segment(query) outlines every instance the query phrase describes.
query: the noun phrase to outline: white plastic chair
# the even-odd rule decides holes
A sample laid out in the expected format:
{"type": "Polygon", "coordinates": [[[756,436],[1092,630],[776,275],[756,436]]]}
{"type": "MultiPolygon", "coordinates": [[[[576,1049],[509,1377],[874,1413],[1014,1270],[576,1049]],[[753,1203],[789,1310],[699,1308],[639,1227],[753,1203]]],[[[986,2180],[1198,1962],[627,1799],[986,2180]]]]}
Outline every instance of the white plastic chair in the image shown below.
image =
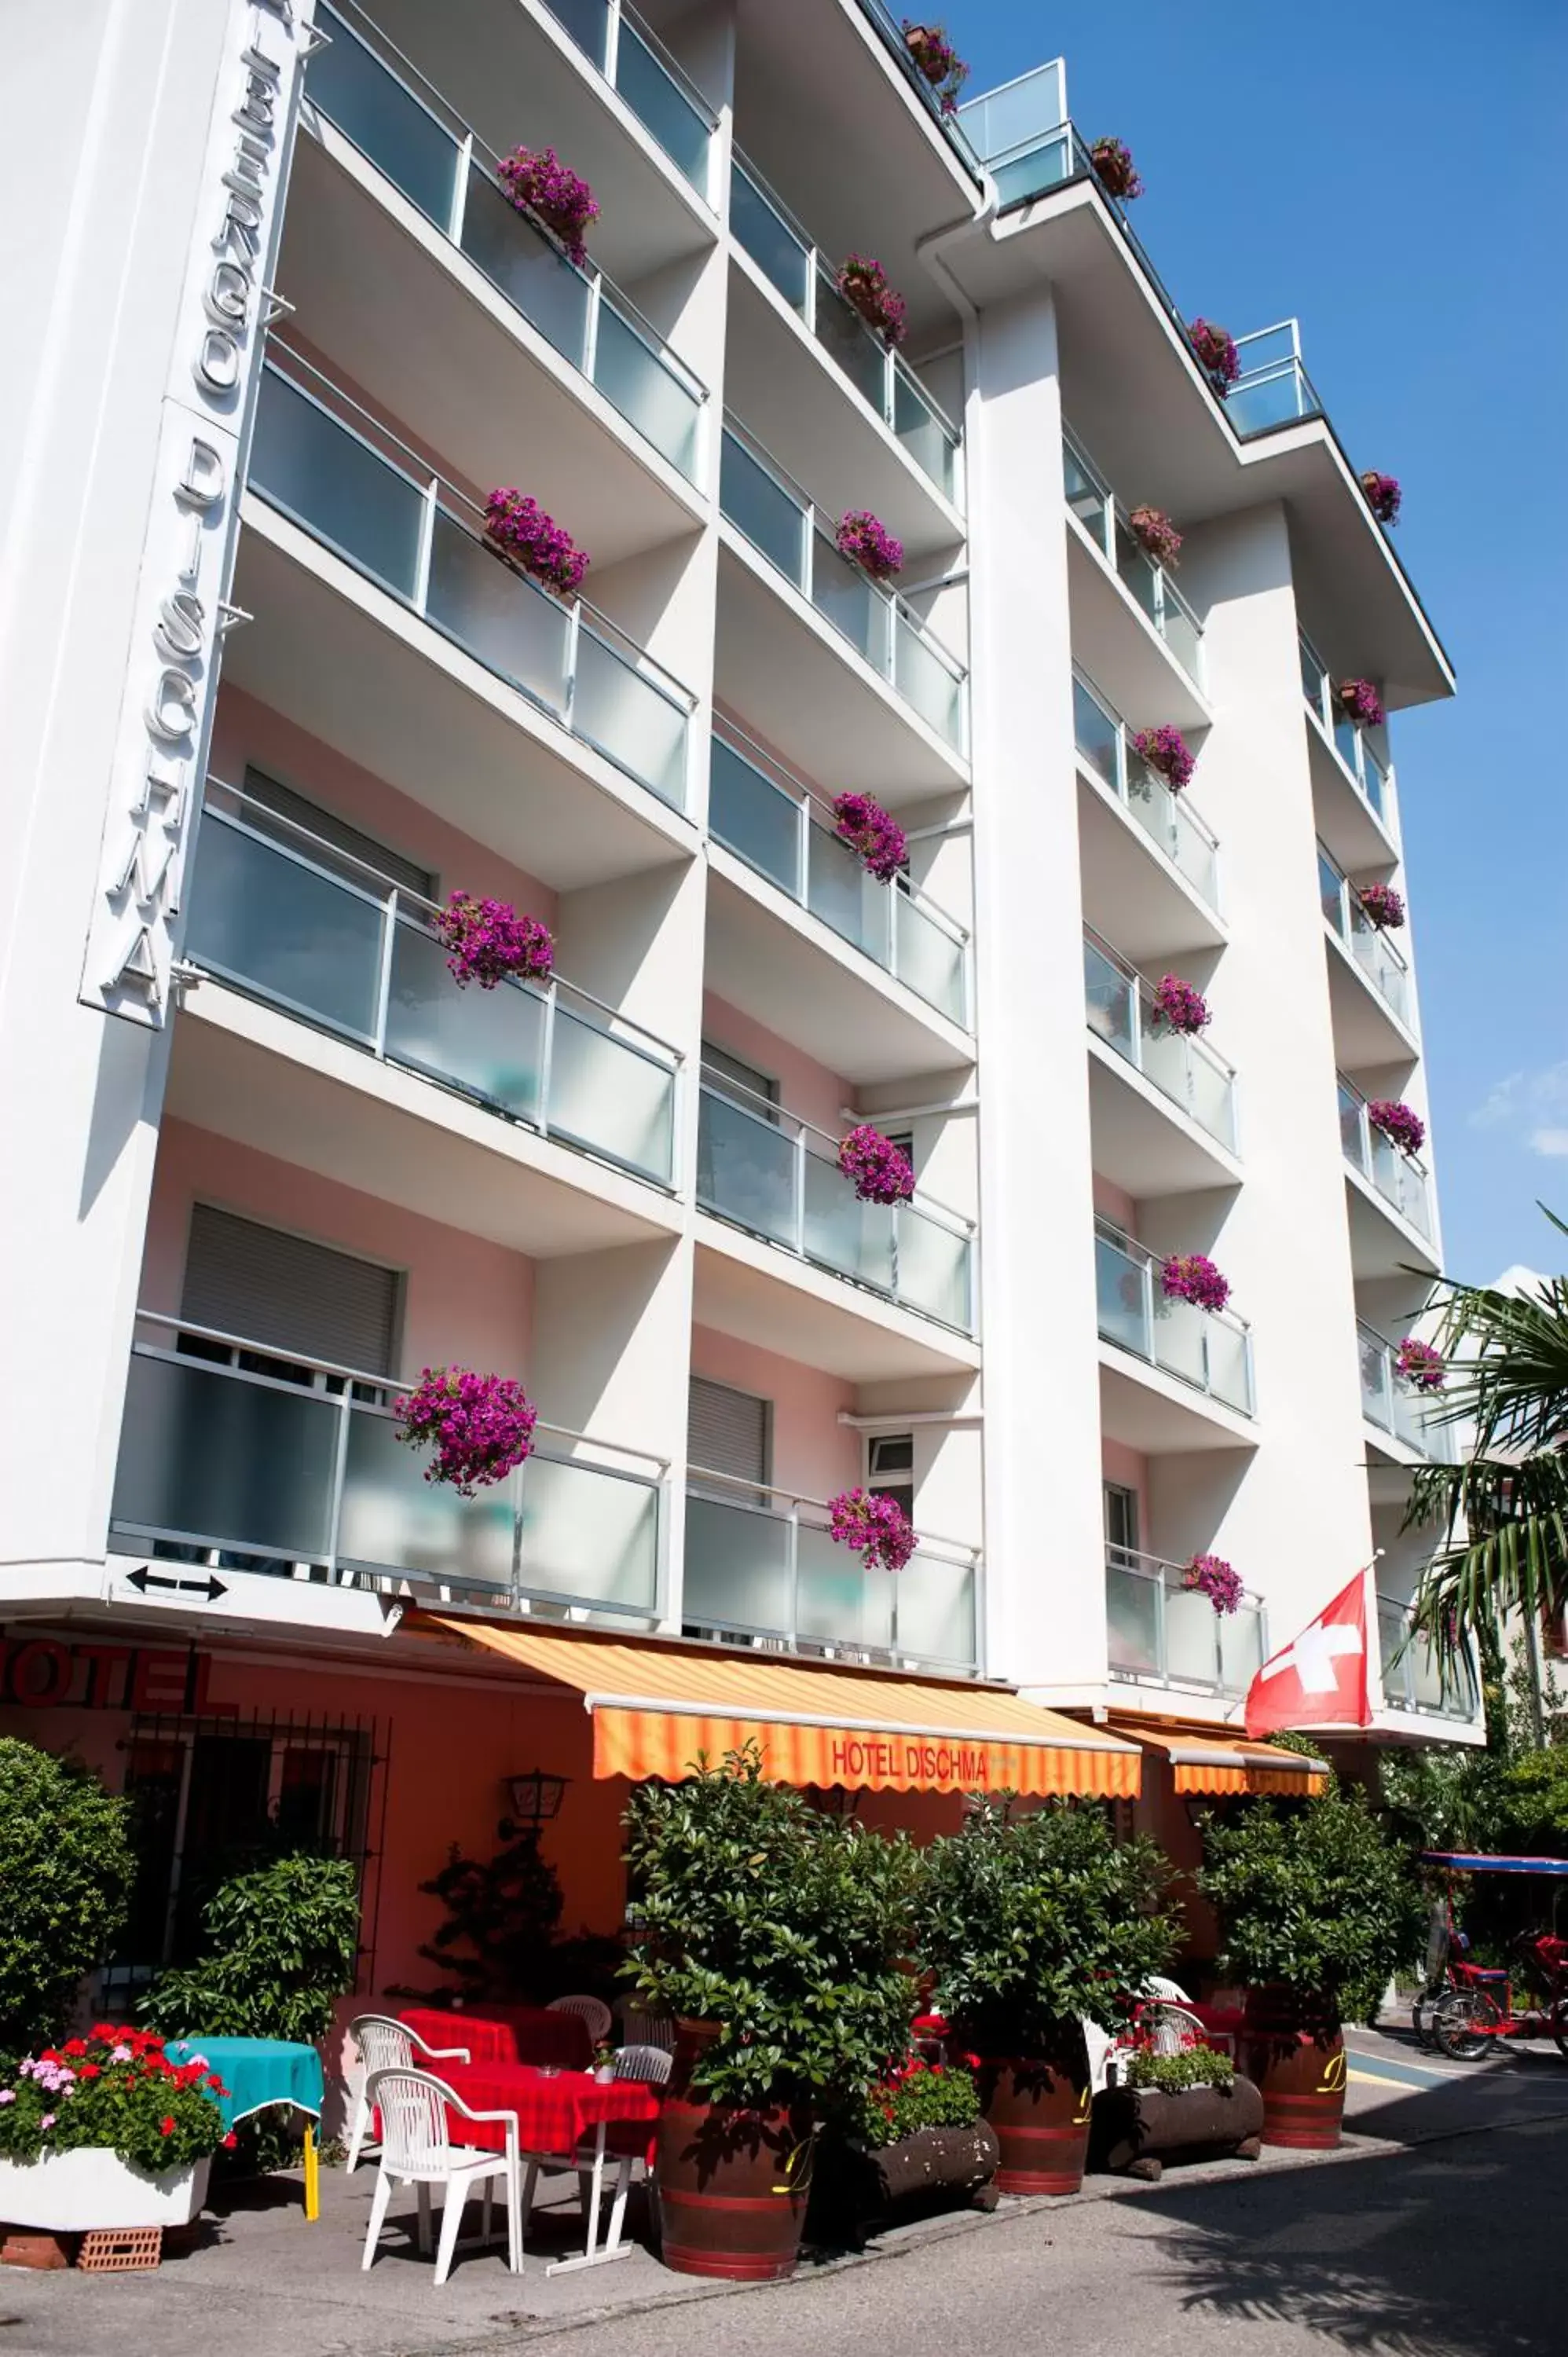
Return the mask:
{"type": "Polygon", "coordinates": [[[584,2020],[596,2048],[608,2039],[613,2026],[611,2008],[603,2000],[589,1995],[566,1995],[551,2001],[546,2007],[547,2011],[576,2015],[584,2020]]]}
{"type": "Polygon", "coordinates": [[[623,2039],[627,2046],[644,2046],[661,2050],[672,2055],[677,2039],[676,2020],[672,2015],[643,2013],[633,2002],[624,2000],[618,2007],[623,2039]]]}
{"type": "Polygon", "coordinates": [[[353,2173],[370,2135],[373,2108],[366,2095],[369,2077],[385,2069],[414,2069],[416,2052],[426,2060],[456,2060],[467,2063],[471,2058],[467,2048],[435,2050],[407,2025],[393,2018],[368,2014],[356,2018],[349,2026],[349,2035],[355,2043],[364,2072],[357,2096],[346,2164],[346,2175],[353,2173]]]}
{"type": "Polygon", "coordinates": [[[451,2268],[462,2213],[470,2189],[483,2187],[482,2236],[490,2239],[494,2179],[503,2179],[508,2207],[508,2267],[514,2273],[522,2269],[522,2205],[517,2118],[511,2112],[475,2112],[433,2073],[392,2067],[372,2073],[366,2084],[366,2100],[382,2114],[382,2147],[362,2260],[362,2272],[371,2268],[394,2184],[413,2184],[418,2191],[418,2250],[428,2256],[430,2246],[430,2194],[433,2184],[443,2186],[443,2212],[433,2287],[445,2285],[451,2268]],[[505,2147],[502,2151],[454,2145],[448,2141],[448,2110],[469,2122],[498,2122],[505,2125],[505,2147]]]}

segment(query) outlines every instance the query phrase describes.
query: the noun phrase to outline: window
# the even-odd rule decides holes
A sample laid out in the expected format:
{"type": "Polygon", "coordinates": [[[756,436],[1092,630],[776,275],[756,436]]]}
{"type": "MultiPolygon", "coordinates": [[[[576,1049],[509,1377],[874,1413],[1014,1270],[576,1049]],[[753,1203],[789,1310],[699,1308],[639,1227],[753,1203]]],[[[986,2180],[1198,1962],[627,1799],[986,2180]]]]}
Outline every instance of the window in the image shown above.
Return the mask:
{"type": "Polygon", "coordinates": [[[1138,1497],[1136,1491],[1123,1486],[1105,1481],[1102,1485],[1104,1510],[1105,1535],[1108,1548],[1122,1554],[1137,1554],[1140,1547],[1138,1497]]]}
{"type": "MultiPolygon", "coordinates": [[[[192,1209],[181,1308],[190,1321],[306,1359],[323,1360],[379,1375],[392,1372],[400,1288],[396,1271],[199,1201],[192,1209]]],[[[197,1355],[210,1356],[215,1346],[181,1341],[197,1355]]]]}
{"type": "Polygon", "coordinates": [[[704,1079],[718,1091],[760,1118],[776,1118],[767,1110],[779,1104],[779,1085],[777,1081],[703,1038],[701,1052],[704,1079]]]}
{"type": "Polygon", "coordinates": [[[297,827],[348,856],[347,876],[363,886],[370,881],[360,871],[362,866],[403,889],[429,899],[435,899],[437,878],[433,872],[387,847],[382,843],[260,770],[247,765],[243,788],[252,806],[242,813],[248,823],[295,849],[308,852],[295,831],[297,827]],[[266,819],[269,813],[288,823],[269,828],[266,819]]]}
{"type": "Polygon", "coordinates": [[[913,1477],[914,1445],[911,1434],[872,1435],[868,1446],[868,1486],[874,1492],[893,1497],[908,1519],[914,1519],[914,1487],[913,1477]]]}
{"type": "MultiPolygon", "coordinates": [[[[747,1502],[759,1502],[768,1483],[771,1432],[771,1402],[693,1374],[689,1384],[688,1461],[692,1466],[744,1484],[747,1502]]],[[[736,1493],[728,1481],[711,1484],[712,1495],[735,1499],[736,1493]]],[[[693,1487],[703,1488],[699,1473],[693,1480],[693,1487]]]]}

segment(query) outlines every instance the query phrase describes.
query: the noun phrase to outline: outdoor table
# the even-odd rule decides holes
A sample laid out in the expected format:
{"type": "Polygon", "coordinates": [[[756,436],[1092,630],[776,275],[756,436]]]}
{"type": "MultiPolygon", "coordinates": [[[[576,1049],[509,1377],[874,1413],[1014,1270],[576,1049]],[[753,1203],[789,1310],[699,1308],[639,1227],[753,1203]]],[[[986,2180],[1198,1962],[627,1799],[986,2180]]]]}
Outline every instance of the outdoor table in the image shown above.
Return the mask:
{"type": "MultiPolygon", "coordinates": [[[[592,2138],[591,2190],[585,2251],[547,2266],[546,2274],[577,2270],[626,2255],[634,2246],[621,2238],[600,2248],[599,2238],[605,2160],[612,2126],[626,2124],[635,2132],[630,2139],[617,2138],[614,2148],[625,2166],[639,2151],[651,2162],[653,2134],[660,2112],[660,2090],[646,2082],[625,2078],[600,2083],[589,2072],[564,2071],[553,2073],[525,2063],[494,2063],[443,2066],[447,2083],[473,2109],[507,2111],[517,2120],[521,2150],[532,2158],[574,2161],[581,2147],[592,2138]]],[[[453,2140],[485,2148],[505,2149],[505,2126],[500,2122],[472,2122],[454,2116],[449,2126],[453,2140]]]]}
{"type": "Polygon", "coordinates": [[[471,2063],[518,2062],[571,2070],[586,2069],[591,2060],[594,2045],[586,2024],[579,2015],[528,2006],[495,2003],[474,2014],[409,2006],[399,2008],[397,2018],[432,2046],[439,2048],[467,2047],[471,2063]]]}
{"type": "Polygon", "coordinates": [[[307,2043],[262,2039],[217,2036],[166,2041],[166,2053],[169,2062],[179,2066],[200,2057],[219,2077],[227,2093],[220,2096],[208,2090],[222,2113],[226,2128],[232,2129],[238,2121],[272,2107],[297,2109],[307,2115],[304,2145],[304,2190],[306,2219],[314,2222],[319,2215],[319,2163],[315,2132],[324,2102],[324,2074],[318,2050],[307,2043]]]}

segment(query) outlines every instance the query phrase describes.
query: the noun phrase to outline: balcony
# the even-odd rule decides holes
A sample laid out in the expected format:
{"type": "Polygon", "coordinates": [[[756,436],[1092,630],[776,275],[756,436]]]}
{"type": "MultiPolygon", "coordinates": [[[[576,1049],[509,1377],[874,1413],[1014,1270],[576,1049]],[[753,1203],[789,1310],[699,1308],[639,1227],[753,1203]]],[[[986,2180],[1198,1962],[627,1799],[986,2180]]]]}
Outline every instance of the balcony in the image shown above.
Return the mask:
{"type": "Polygon", "coordinates": [[[1235,339],[1241,371],[1225,397],[1225,408],[1240,440],[1327,414],[1301,358],[1299,323],[1293,318],[1235,339]]]}
{"type": "MultiPolygon", "coordinates": [[[[806,328],[849,385],[950,507],[961,506],[961,435],[897,351],[890,350],[838,292],[835,272],[756,169],[737,153],[732,156],[729,221],[734,239],[806,328]]],[[[903,519],[877,503],[881,490],[868,501],[897,529],[903,519]]]]}
{"type": "Polygon", "coordinates": [[[1210,1314],[1182,1299],[1166,1297],[1160,1282],[1161,1259],[1102,1218],[1094,1222],[1098,1329],[1101,1339],[1245,1418],[1255,1415],[1250,1328],[1228,1310],[1210,1314]]]}
{"type": "MultiPolygon", "coordinates": [[[[734,418],[725,418],[721,467],[720,504],[723,517],[876,677],[903,708],[951,757],[940,781],[945,785],[961,778],[967,741],[967,672],[929,630],[908,604],[839,554],[832,528],[811,501],[734,418]]],[[[762,642],[755,658],[771,673],[780,669],[777,608],[759,619],[762,642]]],[[[885,789],[889,763],[885,746],[866,748],[885,789]]],[[[757,697],[737,682],[734,699],[749,716],[759,711],[757,697]]],[[[821,761],[802,755],[804,766],[827,772],[832,765],[826,743],[821,761]]],[[[721,597],[721,678],[724,669],[725,607],[721,597]]],[[[786,733],[759,717],[759,726],[775,739],[786,733]]],[[[788,700],[798,702],[804,683],[794,683],[788,700]]]]}
{"type": "MultiPolygon", "coordinates": [[[[1425,1166],[1417,1158],[1402,1153],[1369,1119],[1367,1098],[1343,1073],[1338,1078],[1338,1104],[1343,1149],[1349,1168],[1401,1219],[1426,1248],[1423,1260],[1430,1266],[1434,1239],[1431,1187],[1425,1166]]],[[[1369,1258],[1358,1248],[1355,1264],[1358,1277],[1399,1274],[1406,1265],[1385,1237],[1380,1253],[1376,1234],[1360,1223],[1353,1224],[1353,1242],[1359,1248],[1366,1238],[1375,1257],[1369,1258]]]]}
{"type": "Polygon", "coordinates": [[[826,1502],[787,1495],[692,1467],[687,1498],[682,1620],[690,1632],[754,1640],[768,1650],[804,1652],[826,1658],[972,1674],[978,1666],[979,1550],[927,1538],[897,1574],[867,1568],[854,1552],[831,1540],[826,1502]]]}
{"type": "Polygon", "coordinates": [[[1319,830],[1347,868],[1388,864],[1396,848],[1399,834],[1393,771],[1373,740],[1373,733],[1348,721],[1338,706],[1335,680],[1305,634],[1298,634],[1300,670],[1305,700],[1316,727],[1312,732],[1315,792],[1318,804],[1319,830]]]}
{"type": "Polygon", "coordinates": [[[420,1074],[495,1114],[666,1188],[672,1182],[677,1052],[559,976],[543,985],[508,979],[492,990],[456,988],[432,926],[435,907],[230,787],[209,780],[190,888],[186,956],[216,977],[381,1060],[420,1074]]]}
{"type": "Polygon", "coordinates": [[[584,599],[553,597],[497,557],[481,538],[482,513],[460,490],[435,475],[367,412],[351,426],[323,396],[348,407],[347,398],[296,355],[288,354],[289,373],[269,360],[262,381],[249,474],[250,489],[560,725],[671,808],[684,809],[691,697],[605,614],[584,599]]]}
{"type": "Polygon", "coordinates": [[[1444,1666],[1412,1630],[1409,1607],[1380,1594],[1377,1600],[1380,1645],[1384,1701],[1387,1708],[1465,1722],[1473,1722],[1479,1717],[1480,1702],[1473,1669],[1468,1663],[1444,1666]]]}
{"type": "MultiPolygon", "coordinates": [[[[323,2],[316,18],[332,40],[311,59],[306,93],[317,116],[338,131],[438,231],[472,262],[503,299],[666,460],[692,483],[700,479],[705,389],[632,303],[597,268],[577,269],[545,233],[510,204],[498,178],[499,158],[366,16],[354,27],[323,2]]],[[[358,307],[357,282],[363,275],[387,335],[394,334],[384,285],[402,258],[372,250],[373,229],[356,219],[329,239],[322,234],[328,209],[349,201],[322,183],[305,225],[308,232],[289,245],[286,282],[292,294],[318,293],[314,307],[328,332],[337,332],[344,305],[358,307]]],[[[356,357],[348,372],[360,382],[384,382],[356,357]]]]}
{"type": "Polygon", "coordinates": [[[649,26],[622,0],[543,0],[544,5],[622,100],[697,193],[712,205],[716,126],[714,112],[649,26]]]}
{"type": "Polygon", "coordinates": [[[697,1199],[700,1207],[776,1246],[967,1337],[974,1333],[972,1223],[940,1207],[909,1202],[889,1205],[863,1201],[838,1166],[836,1139],[716,1073],[702,1082],[699,1116],[697,1199]]]}
{"type": "Polygon", "coordinates": [[[1342,1062],[1358,1067],[1412,1061],[1416,1052],[1414,989],[1409,967],[1389,934],[1373,924],[1363,909],[1359,893],[1321,842],[1317,856],[1321,903],[1325,920],[1344,957],[1331,957],[1329,979],[1336,1047],[1342,1062]],[[1357,987],[1357,975],[1369,988],[1357,987]]]}
{"type": "MultiPolygon", "coordinates": [[[[1150,983],[1096,934],[1086,931],[1084,949],[1086,1013],[1091,1039],[1110,1050],[1231,1157],[1238,1148],[1235,1072],[1200,1037],[1174,1031],[1160,1018],[1150,983]]],[[[1095,1167],[1114,1182],[1149,1193],[1181,1184],[1202,1187],[1232,1182],[1236,1174],[1231,1165],[1178,1139],[1162,1142],[1159,1125],[1139,1115],[1145,1101],[1097,1087],[1099,1066],[1091,1073],[1091,1099],[1095,1118],[1095,1167]]]]}
{"type": "Polygon", "coordinates": [[[1086,911],[1096,927],[1134,945],[1136,955],[1162,954],[1180,947],[1220,944],[1219,843],[1186,794],[1175,795],[1161,777],[1144,763],[1132,747],[1132,732],[1085,674],[1074,671],[1073,716],[1075,745],[1080,765],[1139,833],[1133,840],[1155,850],[1158,866],[1142,857],[1133,860],[1104,826],[1092,827],[1086,844],[1085,878],[1086,911]],[[1102,886],[1095,870],[1104,864],[1102,886]]]}
{"type": "Polygon", "coordinates": [[[132,1356],[111,1518],[111,1542],[225,1570],[416,1596],[426,1602],[455,1598],[516,1611],[568,1609],[650,1623],[659,1617],[661,1485],[658,1460],[540,1424],[534,1453],[505,1481],[469,1499],[424,1479],[424,1453],[397,1442],[396,1384],[328,1363],[289,1360],[242,1339],[145,1311],[132,1356]]]}
{"type": "Polygon", "coordinates": [[[1443,1419],[1442,1401],[1400,1377],[1397,1350],[1366,1322],[1358,1323],[1362,1405],[1366,1420],[1423,1459],[1443,1463],[1457,1462],[1456,1434],[1443,1419]]]}
{"type": "MultiPolygon", "coordinates": [[[[785,785],[757,746],[743,751],[738,732],[713,738],[708,821],[713,838],[955,1026],[969,1028],[970,961],[968,931],[901,877],[887,886],[869,876],[859,856],[837,837],[832,813],[799,779],[785,785]]],[[[777,1019],[777,1006],[758,1019],[777,1019]]]]}
{"type": "Polygon", "coordinates": [[[1250,1594],[1233,1614],[1217,1614],[1206,1595],[1182,1587],[1182,1567],[1148,1555],[1109,1545],[1106,1551],[1106,1609],[1110,1675],[1112,1680],[1231,1696],[1244,1695],[1267,1655],[1265,1614],[1261,1599],[1250,1594]]]}
{"type": "MultiPolygon", "coordinates": [[[[1076,436],[1063,430],[1064,488],[1068,505],[1093,547],[1175,662],[1186,682],[1201,695],[1204,690],[1203,625],[1175,583],[1171,570],[1154,562],[1132,531],[1125,511],[1076,436]]],[[[1168,718],[1198,723],[1208,718],[1207,705],[1187,701],[1170,702],[1171,679],[1165,667],[1150,658],[1139,665],[1136,683],[1127,689],[1129,700],[1157,702],[1164,692],[1168,718]]],[[[1099,676],[1111,677],[1109,656],[1095,656],[1086,643],[1085,648],[1099,676]]]]}

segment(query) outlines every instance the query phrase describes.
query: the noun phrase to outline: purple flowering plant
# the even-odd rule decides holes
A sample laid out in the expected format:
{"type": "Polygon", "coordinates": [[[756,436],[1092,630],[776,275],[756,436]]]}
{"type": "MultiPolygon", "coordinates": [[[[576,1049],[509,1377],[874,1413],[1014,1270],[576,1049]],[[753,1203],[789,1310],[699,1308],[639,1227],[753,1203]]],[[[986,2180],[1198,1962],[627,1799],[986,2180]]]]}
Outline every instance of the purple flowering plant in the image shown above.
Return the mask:
{"type": "Polygon", "coordinates": [[[1382,524],[1391,526],[1397,522],[1402,500],[1402,489],[1398,479],[1377,470],[1368,470],[1361,474],[1359,479],[1374,517],[1382,524]]]}
{"type": "Polygon", "coordinates": [[[1156,1026],[1176,1033],[1194,1035],[1202,1031],[1211,1020],[1211,1012],[1206,1000],[1195,987],[1174,974],[1167,974],[1162,977],[1155,991],[1153,1002],[1156,1026]]]}
{"type": "Polygon", "coordinates": [[[569,533],[540,507],[535,500],[511,486],[492,490],[486,501],[485,531],[492,546],[547,588],[564,596],[579,590],[590,562],[587,553],[576,548],[569,533]]]}
{"type": "Polygon", "coordinates": [[[1143,194],[1144,185],[1136,169],[1130,148],[1118,138],[1104,136],[1094,141],[1090,149],[1090,161],[1097,176],[1109,193],[1122,202],[1132,202],[1143,194]]]}
{"type": "Polygon", "coordinates": [[[1382,882],[1374,882],[1357,889],[1360,908],[1373,925],[1382,931],[1397,930],[1404,926],[1406,914],[1403,898],[1393,887],[1382,882]]]}
{"type": "Polygon", "coordinates": [[[1156,727],[1139,731],[1133,737],[1133,749],[1146,766],[1161,776],[1173,792],[1180,792],[1189,783],[1196,765],[1195,759],[1179,730],[1171,724],[1163,724],[1156,727]]]}
{"type": "Polygon", "coordinates": [[[448,952],[446,965],[460,988],[476,980],[483,990],[492,990],[507,977],[547,980],[553,972],[553,942],[548,928],[503,901],[456,890],[434,921],[434,929],[448,952]]]}
{"type": "Polygon", "coordinates": [[[840,520],[836,529],[836,544],[841,554],[860,566],[873,579],[881,583],[892,579],[900,570],[904,561],[903,544],[886,529],[870,511],[847,511],[840,520]]]}
{"type": "Polygon", "coordinates": [[[1430,1393],[1441,1390],[1445,1383],[1446,1367],[1444,1358],[1434,1346],[1416,1337],[1407,1336],[1399,1343],[1396,1354],[1396,1370],[1400,1379],[1413,1389],[1430,1393]]]}
{"type": "Polygon", "coordinates": [[[896,1499],[858,1487],[841,1492],[829,1501],[830,1535],[833,1542],[860,1553],[865,1566],[896,1572],[904,1568],[918,1545],[916,1530],[896,1499]]]}
{"type": "Polygon", "coordinates": [[[880,261],[851,253],[837,274],[836,284],[839,293],[891,350],[903,341],[907,332],[907,308],[905,298],[890,285],[880,261]]]}
{"type": "Polygon", "coordinates": [[[959,57],[940,25],[929,25],[903,19],[902,26],[907,48],[918,71],[937,93],[943,113],[955,113],[959,95],[970,70],[959,57]]]}
{"type": "Polygon", "coordinates": [[[555,238],[576,266],[585,266],[587,257],[583,233],[601,211],[588,183],[562,163],[552,146],[537,152],[521,146],[499,164],[499,177],[514,209],[532,214],[555,238]]]}
{"type": "Polygon", "coordinates": [[[1230,1284],[1210,1258],[1199,1253],[1167,1257],[1160,1271],[1162,1290],[1166,1298],[1183,1300],[1206,1312],[1214,1314],[1225,1308],[1230,1297],[1230,1284]]]}
{"type": "Polygon", "coordinates": [[[873,796],[857,791],[844,791],[836,796],[832,806],[837,837],[859,855],[868,873],[880,882],[889,885],[904,866],[908,855],[908,840],[905,832],[873,796]]]}
{"type": "Polygon", "coordinates": [[[907,1156],[871,1124],[859,1124],[849,1131],[839,1144],[838,1168],[853,1182],[857,1197],[863,1200],[889,1206],[909,1199],[915,1191],[915,1172],[907,1156]]]}
{"type": "Polygon", "coordinates": [[[1373,727],[1382,726],[1386,716],[1383,705],[1372,683],[1359,677],[1339,682],[1336,692],[1340,708],[1346,717],[1358,726],[1373,727]]]}
{"type": "Polygon", "coordinates": [[[424,1369],[414,1390],[396,1404],[402,1420],[395,1437],[409,1446],[432,1448],[434,1454],[423,1478],[429,1483],[448,1484],[465,1498],[504,1479],[529,1456],[538,1413],[516,1381],[454,1366],[424,1369]]]}
{"type": "Polygon", "coordinates": [[[1176,566],[1183,538],[1165,511],[1148,505],[1141,505],[1132,510],[1128,518],[1129,526],[1134,536],[1154,562],[1169,569],[1176,566]]]}
{"type": "Polygon", "coordinates": [[[1413,1109],[1402,1101],[1375,1100],[1368,1103],[1367,1111],[1369,1123],[1407,1157],[1419,1153],[1425,1140],[1425,1125],[1413,1109]]]}
{"type": "Polygon", "coordinates": [[[1199,316],[1189,323],[1188,333],[1195,353],[1216,392],[1223,398],[1241,373],[1236,341],[1226,328],[1199,316]]]}
{"type": "Polygon", "coordinates": [[[1243,1583],[1229,1562],[1216,1555],[1201,1554],[1192,1557],[1182,1572],[1181,1586],[1185,1591],[1200,1593],[1207,1597],[1217,1615],[1232,1615],[1239,1608],[1244,1597],[1243,1583]]]}

